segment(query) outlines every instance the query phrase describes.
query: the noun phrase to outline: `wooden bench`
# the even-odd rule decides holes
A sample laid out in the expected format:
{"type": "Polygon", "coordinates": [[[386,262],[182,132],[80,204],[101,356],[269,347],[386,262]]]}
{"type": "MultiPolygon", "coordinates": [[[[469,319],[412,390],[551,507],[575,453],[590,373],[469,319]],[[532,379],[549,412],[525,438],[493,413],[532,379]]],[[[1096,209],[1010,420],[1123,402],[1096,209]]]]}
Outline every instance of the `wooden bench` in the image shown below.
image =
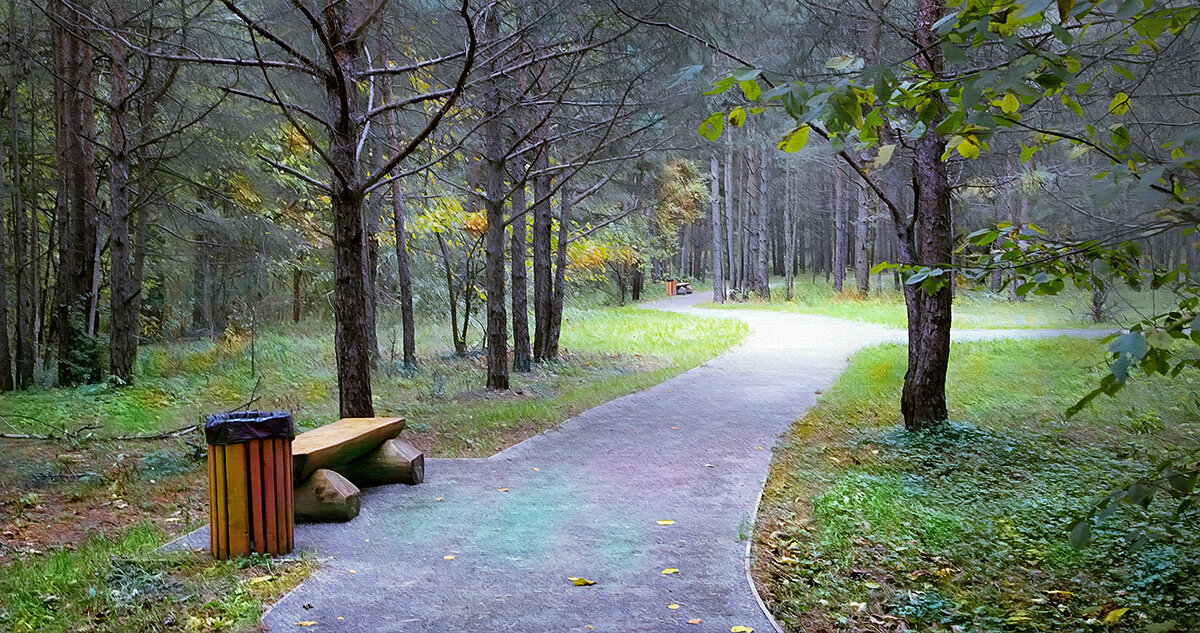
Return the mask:
{"type": "Polygon", "coordinates": [[[414,485],[422,482],[424,475],[423,453],[404,441],[397,439],[405,425],[405,418],[347,418],[297,435],[292,442],[292,466],[295,490],[295,516],[297,520],[310,522],[351,520],[360,512],[360,487],[399,483],[414,485]]]}

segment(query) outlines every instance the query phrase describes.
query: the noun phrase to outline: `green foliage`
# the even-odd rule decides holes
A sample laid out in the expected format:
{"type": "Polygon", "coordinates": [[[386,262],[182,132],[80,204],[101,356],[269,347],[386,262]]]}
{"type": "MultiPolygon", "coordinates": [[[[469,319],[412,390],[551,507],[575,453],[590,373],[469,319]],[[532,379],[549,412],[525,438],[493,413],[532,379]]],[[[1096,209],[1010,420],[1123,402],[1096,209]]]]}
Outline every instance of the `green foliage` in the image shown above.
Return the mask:
{"type": "Polygon", "coordinates": [[[172,629],[191,631],[247,631],[257,624],[263,608],[306,577],[315,566],[305,558],[297,562],[275,563],[267,556],[231,561],[215,561],[205,553],[161,554],[155,550],[164,542],[164,535],[151,525],[138,525],[114,540],[96,535],[70,548],[60,548],[40,557],[0,567],[0,627],[7,631],[71,632],[80,630],[121,632],[172,629]]]}
{"type": "Polygon", "coordinates": [[[1155,498],[1144,508],[1121,503],[1108,523],[1096,526],[1093,547],[1078,552],[1068,545],[1067,528],[1088,509],[1090,496],[1138,473],[1153,476],[1144,466],[1196,441],[1200,408],[1191,383],[1159,379],[1131,386],[1122,402],[1105,402],[1068,420],[1060,412],[1105,369],[1088,363],[1096,343],[1065,338],[1034,341],[1004,341],[958,344],[951,359],[948,389],[951,423],[914,434],[899,427],[895,403],[905,371],[905,348],[891,345],[864,350],[810,412],[794,426],[777,453],[764,497],[755,554],[774,611],[791,628],[810,630],[857,630],[897,617],[914,630],[1045,631],[1144,630],[1150,624],[1172,622],[1179,632],[1199,626],[1200,536],[1184,531],[1131,552],[1125,525],[1144,527],[1173,521],[1174,504],[1155,498]],[[1135,431],[1116,421],[1131,403],[1140,411],[1158,410],[1161,428],[1135,431]]]}

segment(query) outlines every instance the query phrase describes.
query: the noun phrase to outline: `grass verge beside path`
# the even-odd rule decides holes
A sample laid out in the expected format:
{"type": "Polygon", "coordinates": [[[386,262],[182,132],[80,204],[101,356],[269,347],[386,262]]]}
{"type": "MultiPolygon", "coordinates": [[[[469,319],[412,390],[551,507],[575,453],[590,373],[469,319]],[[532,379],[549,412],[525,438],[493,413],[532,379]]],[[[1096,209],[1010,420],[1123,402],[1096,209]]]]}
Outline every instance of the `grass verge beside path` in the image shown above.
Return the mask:
{"type": "Polygon", "coordinates": [[[898,425],[897,407],[905,366],[905,348],[891,345],[867,349],[854,357],[847,371],[780,443],[770,473],[755,534],[755,576],[773,612],[791,631],[1200,631],[1200,530],[1184,525],[1184,534],[1131,551],[1124,540],[1131,527],[1162,527],[1174,508],[1158,501],[1143,515],[1125,507],[1105,521],[1092,546],[1079,552],[1068,547],[1065,528],[1098,496],[1148,471],[1157,460],[1200,442],[1200,405],[1195,376],[1133,383],[1115,399],[1104,399],[1069,421],[1060,413],[1099,378],[1095,342],[1061,339],[955,344],[948,387],[952,424],[913,435],[898,425]]]}
{"type": "MultiPolygon", "coordinates": [[[[0,428],[4,432],[62,435],[62,430],[90,429],[57,441],[0,441],[0,631],[244,631],[255,626],[262,608],[305,578],[315,565],[309,560],[283,564],[258,557],[235,563],[214,561],[205,553],[160,554],[156,550],[166,539],[206,522],[207,508],[204,442],[199,434],[154,441],[112,440],[117,435],[155,433],[191,424],[201,415],[236,408],[253,397],[255,408],[292,410],[301,430],[337,419],[336,385],[330,333],[324,324],[308,323],[303,328],[264,333],[254,341],[256,374],[250,371],[249,338],[232,332],[220,340],[143,348],[135,386],[92,385],[73,389],[45,389],[0,395],[0,428]]],[[[627,308],[570,311],[564,316],[560,362],[546,363],[527,374],[513,374],[511,393],[484,391],[484,357],[426,354],[417,373],[408,374],[385,366],[375,376],[376,413],[408,416],[405,438],[435,457],[486,456],[555,425],[581,411],[658,383],[702,363],[742,341],[748,329],[741,322],[627,308]]],[[[427,332],[418,349],[433,349],[434,335],[427,332]]]]}
{"type": "MultiPolygon", "coordinates": [[[[953,308],[953,324],[954,328],[977,329],[1069,328],[1111,328],[1139,320],[1139,314],[1152,314],[1172,305],[1165,291],[1136,293],[1112,294],[1108,308],[1109,318],[1101,322],[1093,321],[1089,311],[1090,298],[1079,291],[1068,290],[1055,297],[1028,296],[1025,302],[1008,301],[1007,293],[998,294],[982,290],[960,290],[955,297],[953,308]]],[[[820,315],[885,325],[901,329],[906,327],[907,319],[902,292],[895,291],[888,279],[884,291],[874,290],[865,299],[853,292],[836,293],[830,284],[803,276],[796,278],[793,301],[785,301],[782,281],[773,282],[770,302],[754,298],[742,303],[728,302],[724,304],[703,303],[698,307],[725,309],[761,309],[820,315]]],[[[853,279],[848,279],[844,288],[854,288],[853,279]]]]}

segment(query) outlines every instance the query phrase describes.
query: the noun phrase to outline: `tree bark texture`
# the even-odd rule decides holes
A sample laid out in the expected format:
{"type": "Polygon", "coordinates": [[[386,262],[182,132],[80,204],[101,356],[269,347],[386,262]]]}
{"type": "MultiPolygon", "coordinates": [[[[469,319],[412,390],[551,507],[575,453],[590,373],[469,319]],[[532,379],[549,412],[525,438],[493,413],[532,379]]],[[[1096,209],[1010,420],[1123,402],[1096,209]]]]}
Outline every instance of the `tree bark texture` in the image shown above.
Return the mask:
{"type": "MultiPolygon", "coordinates": [[[[130,199],[129,104],[129,82],[128,51],[122,37],[112,36],[110,40],[110,75],[111,91],[109,103],[111,151],[109,159],[110,177],[110,204],[109,249],[111,280],[110,302],[109,373],[125,384],[132,383],[138,343],[140,312],[139,292],[134,282],[131,237],[132,212],[130,199]]],[[[123,0],[109,0],[108,4],[114,28],[125,31],[127,16],[123,0]]]]}
{"type": "MultiPolygon", "coordinates": [[[[485,110],[484,137],[485,141],[484,160],[486,168],[485,203],[487,226],[485,235],[486,305],[487,389],[507,390],[509,386],[508,359],[508,328],[505,291],[505,268],[504,247],[505,243],[504,196],[505,153],[501,115],[503,107],[498,65],[494,57],[488,72],[493,77],[487,84],[488,95],[485,110]]],[[[486,41],[495,41],[499,33],[499,5],[492,5],[485,19],[484,33],[486,41]]]]}
{"type": "Polygon", "coordinates": [[[333,226],[335,318],[335,352],[337,363],[341,417],[373,417],[370,341],[368,315],[367,250],[359,167],[356,152],[358,124],[358,87],[352,80],[361,50],[361,43],[349,32],[346,14],[352,7],[329,2],[322,11],[323,26],[337,70],[334,80],[325,83],[331,123],[330,144],[333,226]]]}
{"type": "MultiPolygon", "coordinates": [[[[901,408],[906,428],[916,431],[945,420],[947,416],[945,381],[949,358],[951,323],[951,280],[932,293],[912,285],[904,286],[909,320],[908,326],[909,344],[908,366],[902,393],[901,408]]],[[[912,239],[914,264],[934,266],[949,264],[952,252],[952,240],[950,219],[951,201],[948,173],[941,158],[945,150],[945,138],[931,132],[915,143],[915,182],[914,227],[912,239]]],[[[919,0],[916,24],[916,43],[923,52],[914,58],[919,68],[940,74],[944,62],[931,27],[943,14],[943,0],[919,0]]],[[[938,121],[930,122],[931,131],[938,121]]]]}

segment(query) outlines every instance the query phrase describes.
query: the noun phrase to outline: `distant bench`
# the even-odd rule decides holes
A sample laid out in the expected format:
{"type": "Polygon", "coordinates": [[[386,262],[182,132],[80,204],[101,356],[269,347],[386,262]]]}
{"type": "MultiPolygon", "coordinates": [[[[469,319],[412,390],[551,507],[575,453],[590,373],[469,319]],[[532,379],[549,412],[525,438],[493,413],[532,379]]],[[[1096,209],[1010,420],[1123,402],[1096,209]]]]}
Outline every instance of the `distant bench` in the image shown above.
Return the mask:
{"type": "Polygon", "coordinates": [[[348,521],[357,516],[360,509],[360,487],[400,483],[413,485],[421,483],[424,477],[424,454],[398,437],[405,426],[405,418],[374,417],[370,418],[347,418],[301,433],[294,438],[292,445],[296,520],[309,522],[348,521]]]}

